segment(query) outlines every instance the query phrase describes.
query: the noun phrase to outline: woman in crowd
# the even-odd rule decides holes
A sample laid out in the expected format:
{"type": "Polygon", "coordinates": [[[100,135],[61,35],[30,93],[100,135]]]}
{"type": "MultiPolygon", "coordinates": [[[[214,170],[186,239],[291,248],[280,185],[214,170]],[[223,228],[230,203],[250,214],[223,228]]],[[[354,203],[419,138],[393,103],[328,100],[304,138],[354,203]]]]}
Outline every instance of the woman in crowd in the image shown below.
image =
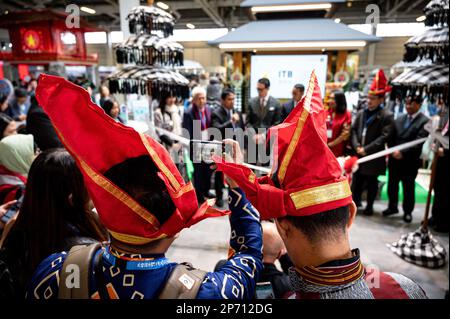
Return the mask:
{"type": "Polygon", "coordinates": [[[14,283],[16,297],[23,297],[26,285],[37,265],[47,256],[58,251],[69,250],[73,245],[86,244],[107,240],[107,235],[97,216],[92,210],[92,205],[84,183],[82,175],[69,153],[63,149],[54,149],[43,152],[36,158],[31,167],[22,206],[18,215],[5,240],[2,248],[6,257],[8,267],[11,272],[14,283]]]}
{"type": "Polygon", "coordinates": [[[17,134],[5,137],[0,142],[0,204],[21,198],[27,180],[27,176],[31,165],[35,157],[36,150],[33,135],[28,135],[17,134]]]}
{"type": "Polygon", "coordinates": [[[330,108],[327,123],[327,127],[328,145],[336,157],[343,156],[345,155],[346,148],[350,135],[351,117],[351,113],[347,109],[347,105],[345,96],[342,91],[335,91],[330,94],[329,100],[329,104],[330,108]]]}
{"type": "MultiPolygon", "coordinates": [[[[180,136],[182,133],[180,110],[176,103],[176,98],[172,94],[168,92],[164,92],[160,100],[159,105],[156,109],[154,113],[154,119],[155,127],[161,128],[175,134],[180,136]]],[[[180,144],[175,141],[171,138],[163,133],[157,132],[159,137],[161,141],[171,153],[171,154],[175,161],[174,157],[179,149],[180,144]]]]}
{"type": "Polygon", "coordinates": [[[120,115],[120,110],[118,102],[110,99],[103,101],[103,105],[102,108],[104,109],[105,113],[118,122],[123,123],[123,120],[120,118],[119,113],[120,115]]]}
{"type": "Polygon", "coordinates": [[[100,88],[100,95],[99,104],[102,108],[103,106],[105,101],[111,99],[110,94],[109,88],[107,86],[103,85],[100,88]]]}
{"type": "Polygon", "coordinates": [[[17,134],[17,124],[12,118],[7,115],[3,113],[0,113],[0,140],[7,136],[17,134]]]}

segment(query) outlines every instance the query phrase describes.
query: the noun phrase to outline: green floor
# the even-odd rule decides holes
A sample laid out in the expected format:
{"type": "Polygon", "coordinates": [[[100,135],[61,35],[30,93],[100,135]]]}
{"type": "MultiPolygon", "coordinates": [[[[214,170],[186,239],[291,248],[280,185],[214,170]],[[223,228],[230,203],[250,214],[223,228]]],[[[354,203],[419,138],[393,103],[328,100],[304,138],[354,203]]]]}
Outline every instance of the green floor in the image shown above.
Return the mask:
{"type": "MultiPolygon", "coordinates": [[[[425,189],[420,185],[416,182],[415,185],[415,195],[416,203],[426,203],[428,192],[429,191],[425,189]]],[[[383,187],[382,187],[380,199],[383,200],[388,200],[387,190],[388,182],[388,171],[385,176],[380,176],[378,179],[379,181],[384,183],[383,187]]],[[[400,183],[399,186],[399,202],[403,202],[403,192],[402,183],[400,183]]],[[[433,195],[432,197],[432,203],[433,201],[433,195]]]]}

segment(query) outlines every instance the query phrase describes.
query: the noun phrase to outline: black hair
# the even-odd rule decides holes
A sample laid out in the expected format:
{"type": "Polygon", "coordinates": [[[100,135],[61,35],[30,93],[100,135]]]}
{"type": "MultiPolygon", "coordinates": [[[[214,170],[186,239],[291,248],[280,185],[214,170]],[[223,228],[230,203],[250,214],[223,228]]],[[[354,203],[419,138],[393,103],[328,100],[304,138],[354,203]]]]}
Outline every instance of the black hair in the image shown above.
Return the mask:
{"type": "Polygon", "coordinates": [[[335,91],[334,92],[334,98],[336,105],[336,110],[335,108],[336,113],[340,114],[344,114],[346,112],[347,108],[347,104],[345,95],[343,91],[339,90],[335,91]]]}
{"type": "Polygon", "coordinates": [[[422,105],[423,99],[421,95],[409,95],[411,96],[407,96],[411,99],[411,102],[415,102],[420,105],[421,103],[422,105]]]}
{"type": "Polygon", "coordinates": [[[268,88],[270,87],[270,83],[269,79],[265,78],[262,78],[258,80],[258,83],[260,83],[264,85],[266,87],[264,88],[268,88]]]}
{"type": "Polygon", "coordinates": [[[310,242],[315,243],[324,240],[332,241],[345,233],[346,226],[349,220],[349,210],[348,206],[343,206],[338,208],[312,215],[306,216],[286,216],[285,218],[291,222],[297,229],[303,233],[310,242]]]}
{"type": "Polygon", "coordinates": [[[165,184],[157,174],[159,170],[148,155],[144,155],[137,157],[128,159],[123,162],[116,165],[109,169],[104,175],[112,182],[124,191],[155,216],[161,225],[172,215],[176,208],[169,194],[165,184]]]}
{"type": "Polygon", "coordinates": [[[299,84],[295,84],[294,87],[294,88],[300,90],[298,91],[304,92],[305,90],[305,88],[303,84],[297,83],[299,84]]]}
{"type": "Polygon", "coordinates": [[[22,88],[16,88],[14,92],[15,92],[15,97],[18,98],[27,97],[27,95],[28,95],[26,90],[22,88]]]}
{"type": "Polygon", "coordinates": [[[161,96],[159,102],[159,107],[161,111],[162,114],[164,114],[166,109],[166,102],[167,98],[172,97],[174,97],[174,93],[173,95],[172,92],[166,91],[162,91],[161,96]]]}
{"type": "Polygon", "coordinates": [[[234,90],[228,88],[223,90],[222,89],[221,98],[223,100],[224,100],[231,94],[235,94],[234,90]]]}
{"type": "Polygon", "coordinates": [[[114,106],[114,101],[110,99],[106,99],[103,103],[102,107],[107,115],[110,116],[111,116],[110,113],[112,109],[114,106]]]}
{"type": "Polygon", "coordinates": [[[8,96],[6,95],[0,95],[0,104],[2,104],[7,100],[8,96]]]}
{"type": "Polygon", "coordinates": [[[18,275],[18,279],[22,286],[26,284],[41,261],[53,253],[68,249],[76,238],[89,238],[100,241],[107,240],[106,231],[96,216],[89,209],[89,196],[84,184],[83,177],[72,156],[63,148],[47,150],[38,155],[32,164],[29,173],[22,205],[16,221],[6,238],[4,246],[8,253],[11,266],[18,275]]]}
{"type": "Polygon", "coordinates": [[[10,123],[14,121],[12,118],[7,115],[3,113],[0,113],[0,140],[5,136],[3,135],[6,128],[10,123]]]}

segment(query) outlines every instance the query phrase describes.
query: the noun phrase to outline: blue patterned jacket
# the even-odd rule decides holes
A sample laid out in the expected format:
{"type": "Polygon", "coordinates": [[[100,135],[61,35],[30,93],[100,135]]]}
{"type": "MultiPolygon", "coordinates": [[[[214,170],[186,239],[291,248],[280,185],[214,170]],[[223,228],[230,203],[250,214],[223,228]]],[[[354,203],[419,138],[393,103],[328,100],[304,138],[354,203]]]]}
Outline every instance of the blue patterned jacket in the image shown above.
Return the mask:
{"type": "MultiPolygon", "coordinates": [[[[230,218],[231,230],[230,247],[235,253],[217,272],[208,272],[197,294],[197,299],[248,299],[253,298],[258,276],[263,267],[262,260],[262,232],[258,212],[246,198],[242,189],[230,189],[229,204],[231,212],[230,218]]],[[[176,264],[167,262],[153,269],[137,270],[130,270],[121,265],[113,265],[104,253],[102,261],[103,276],[110,299],[150,299],[158,297],[176,264]]],[[[50,299],[57,298],[60,274],[67,252],[52,254],[39,265],[30,282],[26,299],[50,299]]],[[[99,298],[94,276],[91,272],[90,278],[89,291],[91,298],[99,298]]],[[[164,260],[164,255],[140,255],[139,258],[152,258],[164,260]]]]}

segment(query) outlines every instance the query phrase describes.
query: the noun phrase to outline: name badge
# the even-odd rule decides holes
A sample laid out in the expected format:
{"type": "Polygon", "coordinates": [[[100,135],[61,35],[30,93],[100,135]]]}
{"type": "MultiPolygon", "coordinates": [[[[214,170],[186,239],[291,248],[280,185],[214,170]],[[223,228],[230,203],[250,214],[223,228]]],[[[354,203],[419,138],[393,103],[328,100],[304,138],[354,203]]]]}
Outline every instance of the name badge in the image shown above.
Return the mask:
{"type": "Polygon", "coordinates": [[[328,139],[332,138],[332,130],[331,129],[327,129],[327,137],[328,139]]]}

